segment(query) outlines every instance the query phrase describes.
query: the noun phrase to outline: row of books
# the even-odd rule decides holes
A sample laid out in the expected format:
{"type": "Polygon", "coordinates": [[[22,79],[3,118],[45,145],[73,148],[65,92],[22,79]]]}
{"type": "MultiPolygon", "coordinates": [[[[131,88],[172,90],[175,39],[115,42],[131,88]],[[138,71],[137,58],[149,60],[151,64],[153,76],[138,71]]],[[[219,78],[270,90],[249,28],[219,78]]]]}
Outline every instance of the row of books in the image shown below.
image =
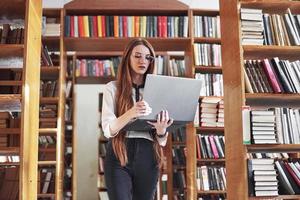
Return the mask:
{"type": "Polygon", "coordinates": [[[298,160],[292,160],[288,161],[269,159],[250,159],[248,162],[249,190],[250,196],[268,196],[287,195],[291,195],[300,194],[300,165],[298,160]]]}
{"type": "Polygon", "coordinates": [[[267,110],[251,110],[247,109],[243,110],[243,128],[244,136],[249,139],[250,131],[251,133],[251,138],[254,144],[266,143],[281,144],[300,144],[300,110],[291,108],[271,108],[267,110]]]}
{"type": "Polygon", "coordinates": [[[172,141],[175,142],[183,142],[183,144],[186,140],[186,129],[185,127],[181,127],[176,130],[177,131],[172,132],[172,141]]]}
{"type": "Polygon", "coordinates": [[[290,157],[288,153],[282,152],[277,153],[275,152],[267,152],[265,153],[258,152],[254,153],[248,153],[247,156],[248,159],[264,158],[281,159],[288,159],[290,157]]]}
{"type": "Polygon", "coordinates": [[[171,58],[173,59],[168,59],[167,56],[158,56],[155,58],[156,68],[156,74],[162,75],[173,76],[177,76],[184,77],[186,74],[185,60],[183,59],[177,59],[171,58]]]}
{"type": "Polygon", "coordinates": [[[71,121],[73,118],[73,114],[72,116],[73,112],[73,106],[68,103],[66,103],[65,106],[65,121],[71,121]]]}
{"type": "Polygon", "coordinates": [[[115,77],[116,75],[117,69],[120,62],[120,57],[112,57],[109,59],[102,60],[96,59],[76,59],[76,69],[75,74],[77,77],[81,76],[85,77],[89,76],[104,77],[115,77]]]}
{"type": "Polygon", "coordinates": [[[163,38],[172,37],[188,37],[188,16],[103,16],[97,15],[99,16],[65,16],[65,36],[68,37],[165,37],[163,38]]]}
{"type": "Polygon", "coordinates": [[[60,36],[60,24],[58,20],[59,20],[58,18],[54,18],[43,16],[42,19],[42,36],[60,36]]]}
{"type": "Polygon", "coordinates": [[[55,81],[40,81],[40,97],[56,97],[58,94],[58,87],[56,79],[55,81]]]}
{"type": "Polygon", "coordinates": [[[209,166],[203,165],[205,166],[197,167],[196,175],[197,187],[198,190],[206,191],[213,190],[222,190],[222,191],[226,190],[226,172],[225,167],[219,166],[209,166]]]}
{"type": "Polygon", "coordinates": [[[194,37],[206,37],[215,38],[219,38],[221,37],[220,26],[220,16],[194,16],[194,37]]]}
{"type": "Polygon", "coordinates": [[[40,188],[40,189],[39,193],[44,194],[50,193],[54,193],[55,189],[55,169],[51,168],[44,168],[40,170],[42,171],[41,172],[39,180],[40,188]]]}
{"type": "Polygon", "coordinates": [[[263,14],[261,9],[257,9],[241,8],[241,20],[242,40],[242,44],[249,45],[278,45],[283,46],[300,45],[300,33],[299,29],[300,25],[300,15],[293,15],[288,7],[287,12],[281,15],[277,14],[269,14],[265,13],[263,14]]]}
{"type": "Polygon", "coordinates": [[[16,163],[20,162],[20,158],[19,155],[0,155],[0,161],[1,165],[3,163],[16,163]]]}
{"type": "Polygon", "coordinates": [[[176,146],[172,148],[172,157],[173,165],[185,166],[186,162],[185,147],[180,146],[176,146]]]}
{"type": "Polygon", "coordinates": [[[42,45],[41,54],[41,66],[53,66],[52,58],[51,58],[50,54],[46,45],[42,45]]]}
{"type": "Polygon", "coordinates": [[[19,198],[19,167],[17,166],[1,166],[0,169],[0,199],[11,200],[18,200],[19,198]]]}
{"type": "Polygon", "coordinates": [[[39,114],[40,118],[53,118],[57,117],[57,105],[53,104],[44,104],[46,105],[41,105],[39,110],[39,114]]]}
{"type": "Polygon", "coordinates": [[[0,25],[0,44],[23,44],[24,42],[24,27],[23,25],[7,24],[4,24],[0,25]]]}
{"type": "Polygon", "coordinates": [[[225,138],[224,136],[212,135],[197,135],[196,143],[197,147],[196,146],[197,152],[197,159],[216,159],[225,158],[225,138]]]}
{"type": "Polygon", "coordinates": [[[201,80],[201,83],[200,96],[223,96],[224,92],[223,87],[223,75],[221,74],[212,74],[204,73],[206,74],[200,73],[195,73],[195,79],[197,79],[201,80]]]}
{"type": "Polygon", "coordinates": [[[195,43],[193,47],[194,47],[194,62],[196,66],[212,66],[210,67],[219,66],[220,68],[221,64],[221,45],[217,44],[196,43],[195,43]]]}
{"type": "Polygon", "coordinates": [[[255,60],[245,60],[244,64],[244,68],[245,84],[246,92],[251,93],[300,93],[300,62],[299,60],[291,62],[288,60],[281,60],[277,57],[271,59],[255,60]]]}
{"type": "Polygon", "coordinates": [[[41,136],[43,135],[39,136],[39,145],[46,146],[54,144],[56,144],[56,138],[57,137],[48,135],[46,136],[41,136]]]}
{"type": "Polygon", "coordinates": [[[212,98],[210,97],[204,97],[201,101],[201,102],[199,106],[199,116],[200,126],[205,127],[224,127],[224,102],[222,98],[216,97],[212,98]]]}
{"type": "Polygon", "coordinates": [[[178,189],[180,191],[184,191],[184,189],[185,189],[187,185],[186,183],[185,172],[181,170],[176,170],[178,171],[173,171],[173,187],[174,189],[178,189]]]}

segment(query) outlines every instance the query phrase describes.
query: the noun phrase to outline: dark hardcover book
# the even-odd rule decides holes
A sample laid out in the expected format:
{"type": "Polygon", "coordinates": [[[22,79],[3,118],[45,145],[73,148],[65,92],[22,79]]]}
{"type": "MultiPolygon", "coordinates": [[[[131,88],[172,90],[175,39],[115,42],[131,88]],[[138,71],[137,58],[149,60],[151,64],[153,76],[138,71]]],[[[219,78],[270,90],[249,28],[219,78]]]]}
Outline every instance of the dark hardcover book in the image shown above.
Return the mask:
{"type": "Polygon", "coordinates": [[[281,84],[282,84],[284,91],[289,93],[293,93],[293,90],[291,86],[287,76],[279,62],[279,60],[277,56],[276,58],[272,58],[271,61],[271,65],[274,69],[281,84]]]}
{"type": "Polygon", "coordinates": [[[269,93],[273,93],[274,91],[271,86],[269,82],[266,74],[263,68],[263,65],[261,61],[256,61],[255,64],[256,64],[258,69],[259,69],[260,73],[261,74],[265,84],[267,88],[267,90],[269,93]]]}
{"type": "Polygon", "coordinates": [[[255,193],[254,188],[254,172],[252,168],[252,160],[249,159],[248,162],[248,188],[249,196],[254,196],[255,193]]]}

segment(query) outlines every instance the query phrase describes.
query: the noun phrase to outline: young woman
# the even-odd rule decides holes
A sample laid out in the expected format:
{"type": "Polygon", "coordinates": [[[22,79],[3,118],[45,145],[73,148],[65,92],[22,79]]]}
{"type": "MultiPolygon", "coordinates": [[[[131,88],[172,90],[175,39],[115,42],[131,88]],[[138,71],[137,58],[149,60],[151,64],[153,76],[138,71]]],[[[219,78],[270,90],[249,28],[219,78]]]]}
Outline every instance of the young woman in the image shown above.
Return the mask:
{"type": "Polygon", "coordinates": [[[107,84],[103,95],[102,120],[102,126],[105,136],[110,138],[108,143],[104,167],[105,173],[105,179],[110,200],[153,200],[159,175],[159,168],[162,162],[162,155],[161,146],[166,145],[168,133],[166,130],[173,122],[169,117],[168,112],[164,109],[158,116],[156,122],[149,122],[153,127],[153,131],[146,132],[130,131],[122,131],[122,128],[128,123],[138,117],[151,114],[151,105],[142,99],[143,93],[143,87],[147,74],[154,72],[155,53],[150,43],[144,39],[134,39],[128,45],[124,51],[121,63],[118,69],[117,80],[107,84]]]}

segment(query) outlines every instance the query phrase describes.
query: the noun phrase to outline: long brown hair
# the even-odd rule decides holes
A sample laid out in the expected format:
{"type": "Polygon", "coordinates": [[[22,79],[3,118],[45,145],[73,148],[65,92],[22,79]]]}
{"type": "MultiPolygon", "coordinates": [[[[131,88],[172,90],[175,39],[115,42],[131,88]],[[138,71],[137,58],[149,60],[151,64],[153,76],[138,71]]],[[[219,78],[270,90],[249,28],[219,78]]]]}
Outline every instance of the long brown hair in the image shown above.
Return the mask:
{"type": "MultiPolygon", "coordinates": [[[[118,68],[117,80],[116,103],[116,116],[119,117],[131,108],[134,104],[132,97],[132,79],[131,74],[132,72],[130,58],[133,48],[139,45],[143,45],[149,49],[151,56],[155,57],[155,53],[153,47],[148,41],[144,39],[139,38],[131,40],[125,49],[123,53],[122,60],[118,68]]],[[[112,146],[115,154],[121,164],[121,166],[125,166],[128,160],[127,156],[127,152],[125,142],[125,137],[126,133],[123,131],[118,133],[112,140],[112,146]]],[[[160,168],[162,164],[162,150],[155,136],[153,138],[154,141],[153,146],[155,152],[155,156],[157,161],[160,168]]],[[[149,67],[144,75],[144,81],[147,74],[151,74],[154,73],[155,64],[154,61],[149,63],[149,67]]]]}

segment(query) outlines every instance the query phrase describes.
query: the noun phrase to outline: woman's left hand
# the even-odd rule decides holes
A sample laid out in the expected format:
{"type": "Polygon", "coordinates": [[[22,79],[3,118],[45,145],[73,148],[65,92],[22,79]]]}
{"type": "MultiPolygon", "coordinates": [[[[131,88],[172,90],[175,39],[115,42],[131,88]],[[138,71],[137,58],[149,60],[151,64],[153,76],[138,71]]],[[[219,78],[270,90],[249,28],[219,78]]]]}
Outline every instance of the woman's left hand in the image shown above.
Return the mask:
{"type": "Polygon", "coordinates": [[[173,119],[169,117],[169,115],[167,110],[163,110],[158,114],[157,118],[157,120],[156,122],[152,122],[148,121],[147,122],[155,127],[157,135],[161,135],[161,136],[165,134],[168,127],[173,123],[173,119]]]}

